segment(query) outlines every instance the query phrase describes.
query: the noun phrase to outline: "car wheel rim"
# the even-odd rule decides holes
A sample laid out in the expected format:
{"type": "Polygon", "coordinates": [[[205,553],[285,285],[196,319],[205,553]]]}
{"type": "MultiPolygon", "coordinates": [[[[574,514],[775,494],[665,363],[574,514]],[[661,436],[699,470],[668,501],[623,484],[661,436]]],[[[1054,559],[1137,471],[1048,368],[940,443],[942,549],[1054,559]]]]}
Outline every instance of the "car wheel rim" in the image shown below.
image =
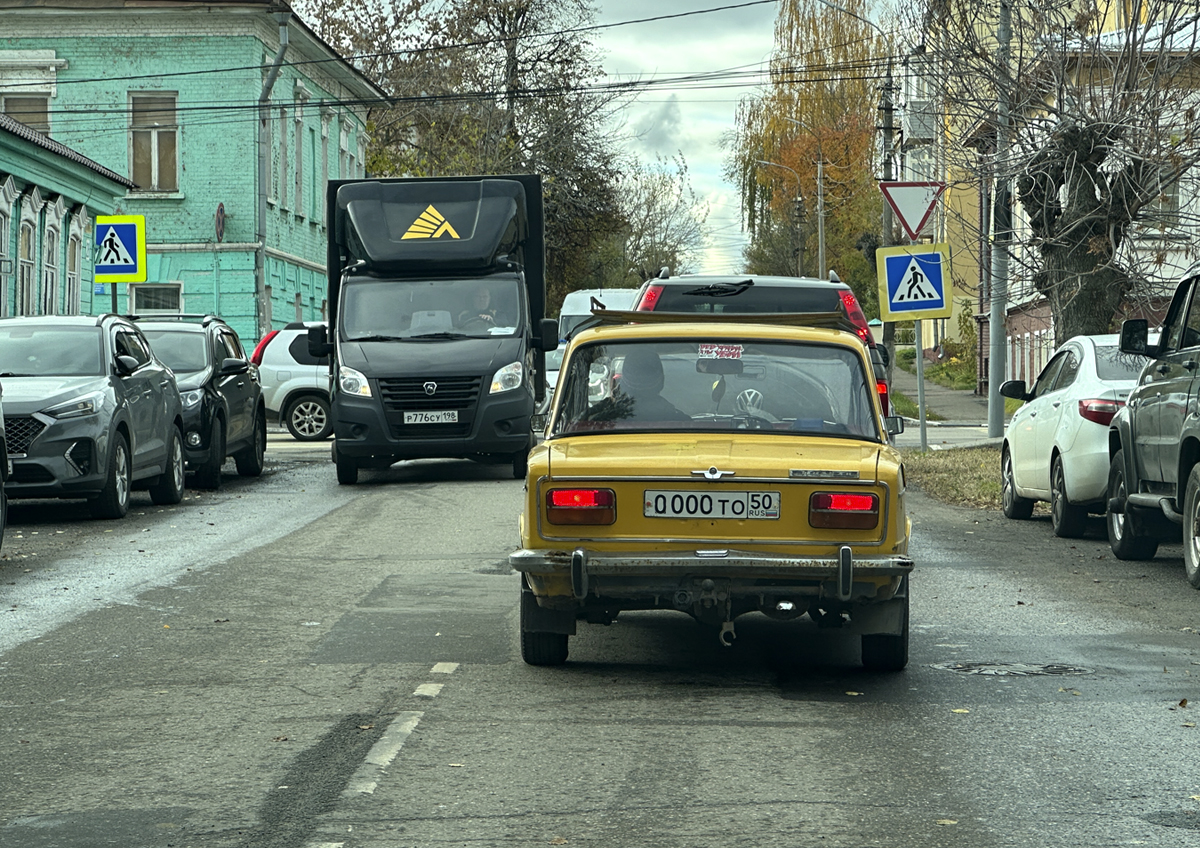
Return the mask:
{"type": "Polygon", "coordinates": [[[1004,457],[1003,480],[1003,486],[1002,497],[1003,505],[1007,510],[1013,502],[1014,488],[1011,460],[1010,456],[1006,453],[1004,457]]]}
{"type": "Polygon", "coordinates": [[[1187,518],[1190,531],[1186,544],[1190,555],[1184,558],[1186,569],[1190,578],[1195,574],[1200,563],[1200,497],[1195,497],[1190,505],[1191,509],[1187,518]]]}
{"type": "Polygon", "coordinates": [[[185,467],[183,455],[182,442],[177,436],[173,441],[172,460],[172,473],[174,485],[177,490],[183,490],[185,483],[185,467]]]}
{"type": "Polygon", "coordinates": [[[323,408],[318,403],[304,403],[298,405],[293,416],[293,423],[297,431],[306,436],[315,436],[323,430],[326,424],[326,418],[323,408]]]}
{"type": "MultiPolygon", "coordinates": [[[[1110,510],[1109,515],[1110,528],[1114,539],[1119,542],[1123,538],[1125,519],[1124,513],[1120,513],[1110,510]]],[[[1112,498],[1122,501],[1125,499],[1125,488],[1123,475],[1118,471],[1112,493],[1112,498]]]]}
{"type": "Polygon", "coordinates": [[[1056,526],[1062,523],[1065,506],[1065,484],[1061,464],[1056,464],[1054,472],[1051,493],[1051,506],[1053,521],[1056,526]]]}
{"type": "Polygon", "coordinates": [[[265,447],[266,443],[265,432],[265,421],[260,422],[256,422],[255,433],[255,448],[257,457],[261,461],[265,455],[265,447]]]}
{"type": "Polygon", "coordinates": [[[116,477],[115,484],[116,493],[118,502],[123,505],[128,501],[130,490],[130,483],[128,473],[128,459],[123,445],[119,444],[116,449],[115,466],[116,477]]]}

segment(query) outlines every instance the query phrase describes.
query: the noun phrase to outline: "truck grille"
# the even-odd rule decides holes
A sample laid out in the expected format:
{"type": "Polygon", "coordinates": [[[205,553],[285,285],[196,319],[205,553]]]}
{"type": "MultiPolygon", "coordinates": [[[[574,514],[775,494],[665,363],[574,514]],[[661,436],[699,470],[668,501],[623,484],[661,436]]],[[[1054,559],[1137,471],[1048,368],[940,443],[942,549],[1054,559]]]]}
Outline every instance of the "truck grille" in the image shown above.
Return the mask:
{"type": "Polygon", "coordinates": [[[477,402],[482,381],[481,376],[467,377],[407,378],[380,378],[379,383],[381,397],[385,410],[398,412],[424,410],[464,410],[473,409],[477,402]],[[427,382],[436,384],[436,391],[431,395],[427,394],[424,387],[427,382]]]}
{"type": "Polygon", "coordinates": [[[45,424],[33,417],[5,417],[4,421],[5,429],[5,441],[9,457],[26,454],[31,443],[45,428],[45,424]]]}

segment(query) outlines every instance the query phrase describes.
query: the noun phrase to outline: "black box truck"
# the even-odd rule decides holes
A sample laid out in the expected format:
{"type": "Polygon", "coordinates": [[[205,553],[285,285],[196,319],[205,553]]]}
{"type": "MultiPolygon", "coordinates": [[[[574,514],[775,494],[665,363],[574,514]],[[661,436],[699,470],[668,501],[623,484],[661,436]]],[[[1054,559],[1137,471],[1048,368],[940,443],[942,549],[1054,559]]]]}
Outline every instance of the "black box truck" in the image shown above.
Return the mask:
{"type": "Polygon", "coordinates": [[[404,459],[442,457],[511,464],[514,478],[525,476],[527,452],[535,443],[530,418],[544,397],[544,355],[557,346],[557,324],[545,317],[544,224],[540,175],[508,175],[330,181],[327,194],[328,252],[328,327],[309,328],[310,353],[331,356],[334,454],[339,484],[356,483],[359,468],[382,468],[404,459]]]}

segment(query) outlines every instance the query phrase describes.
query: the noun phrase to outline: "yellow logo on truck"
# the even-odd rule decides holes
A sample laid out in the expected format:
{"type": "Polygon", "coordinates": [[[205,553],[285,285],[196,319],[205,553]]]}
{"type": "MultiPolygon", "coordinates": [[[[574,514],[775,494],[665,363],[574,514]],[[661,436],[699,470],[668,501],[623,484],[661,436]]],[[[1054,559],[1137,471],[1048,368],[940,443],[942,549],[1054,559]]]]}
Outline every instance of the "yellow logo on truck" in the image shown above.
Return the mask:
{"type": "Polygon", "coordinates": [[[461,238],[444,216],[430,204],[425,211],[415,220],[403,236],[401,240],[414,239],[435,239],[447,233],[453,240],[461,238]]]}

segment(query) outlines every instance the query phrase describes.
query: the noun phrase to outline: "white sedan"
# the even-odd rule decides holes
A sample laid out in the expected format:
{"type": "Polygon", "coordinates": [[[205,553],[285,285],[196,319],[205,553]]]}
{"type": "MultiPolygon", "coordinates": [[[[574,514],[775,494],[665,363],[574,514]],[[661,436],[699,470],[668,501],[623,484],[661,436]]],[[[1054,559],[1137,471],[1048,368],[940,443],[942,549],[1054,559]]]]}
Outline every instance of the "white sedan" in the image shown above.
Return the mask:
{"type": "Polygon", "coordinates": [[[1089,511],[1104,514],[1110,461],[1108,447],[1108,424],[1125,402],[1146,361],[1144,357],[1120,353],[1118,335],[1074,336],[1059,348],[1028,391],[1023,380],[1006,381],[999,388],[1000,395],[1025,401],[1008,422],[1002,447],[1002,507],[1009,519],[1029,519],[1036,501],[1050,501],[1052,528],[1059,537],[1075,538],[1083,535],[1089,511]]]}

